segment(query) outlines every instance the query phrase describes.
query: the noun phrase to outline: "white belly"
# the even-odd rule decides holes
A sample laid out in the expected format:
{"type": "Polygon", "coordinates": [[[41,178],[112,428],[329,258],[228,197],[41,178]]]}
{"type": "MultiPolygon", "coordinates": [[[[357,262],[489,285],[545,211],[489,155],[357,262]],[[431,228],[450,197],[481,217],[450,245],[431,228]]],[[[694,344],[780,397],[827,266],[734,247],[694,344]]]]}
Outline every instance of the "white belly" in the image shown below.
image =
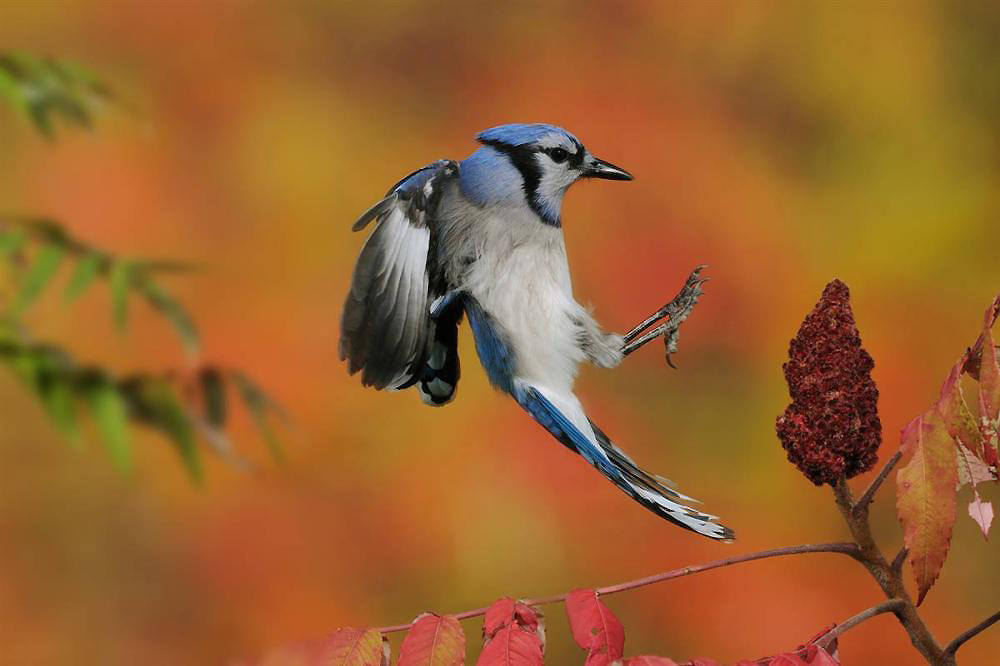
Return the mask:
{"type": "Polygon", "coordinates": [[[466,275],[465,288],[496,321],[514,354],[516,378],[557,391],[571,390],[579,364],[584,358],[578,342],[579,322],[584,309],[574,301],[561,229],[543,226],[534,219],[528,228],[491,219],[490,232],[485,238],[479,256],[466,275]]]}

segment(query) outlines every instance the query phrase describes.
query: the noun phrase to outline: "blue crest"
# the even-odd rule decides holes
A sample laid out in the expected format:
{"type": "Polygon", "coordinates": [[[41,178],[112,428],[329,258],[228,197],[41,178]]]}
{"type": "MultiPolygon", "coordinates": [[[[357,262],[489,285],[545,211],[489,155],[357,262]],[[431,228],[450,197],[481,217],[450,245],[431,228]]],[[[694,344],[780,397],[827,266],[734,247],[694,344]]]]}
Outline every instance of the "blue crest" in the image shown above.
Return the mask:
{"type": "Polygon", "coordinates": [[[483,143],[497,142],[516,147],[536,142],[549,135],[560,135],[576,145],[581,145],[574,135],[562,128],[550,124],[540,123],[525,124],[521,123],[497,126],[483,131],[476,136],[477,140],[483,143]]]}

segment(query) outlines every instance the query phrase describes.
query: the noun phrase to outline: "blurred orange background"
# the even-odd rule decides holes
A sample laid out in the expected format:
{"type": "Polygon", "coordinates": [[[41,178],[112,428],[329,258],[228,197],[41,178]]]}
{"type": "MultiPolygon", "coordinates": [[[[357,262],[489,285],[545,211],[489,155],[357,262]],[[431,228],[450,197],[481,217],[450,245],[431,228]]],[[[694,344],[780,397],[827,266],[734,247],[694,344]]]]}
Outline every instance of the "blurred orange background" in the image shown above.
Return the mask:
{"type": "MultiPolygon", "coordinates": [[[[547,3],[2,1],[0,47],[75,59],[102,73],[126,103],[89,133],[65,132],[51,145],[6,107],[0,110],[0,201],[4,210],[55,215],[80,237],[119,252],[194,260],[205,269],[169,283],[199,322],[207,359],[244,368],[282,401],[294,418],[283,465],[271,462],[251,427],[238,430],[241,450],[257,464],[250,473],[210,459],[204,487],[193,486],[167,444],[154,434],[138,437],[135,472],[119,476],[96,441],[79,453],[65,446],[32,397],[6,372],[0,374],[0,658],[4,664],[221,664],[341,627],[395,624],[426,610],[452,612],[483,605],[498,596],[540,596],[607,584],[754,549],[848,538],[828,488],[815,488],[786,462],[772,427],[788,400],[781,372],[788,341],[830,278],[847,281],[865,344],[876,360],[887,458],[897,447],[899,429],[933,400],[948,368],[975,336],[986,305],[1000,288],[1000,78],[1000,8],[991,3],[547,3]],[[466,330],[462,332],[464,374],[457,402],[440,411],[424,408],[413,392],[382,394],[362,388],[337,359],[339,313],[362,236],[349,233],[352,221],[402,175],[436,158],[467,156],[477,131],[504,122],[558,123],[576,133],[593,152],[636,173],[634,183],[590,182],[570,190],[563,220],[577,295],[609,329],[622,331],[674,294],[693,265],[709,263],[709,292],[683,330],[677,372],[666,367],[657,344],[612,371],[584,369],[577,388],[595,419],[644,465],[674,479],[737,530],[736,545],[719,545],[672,527],[634,504],[487,385],[466,330]]],[[[626,652],[735,660],[783,651],[882,598],[861,567],[830,554],[747,564],[608,598],[626,626],[626,652]]],[[[177,367],[186,361],[171,331],[138,303],[130,332],[118,337],[110,321],[106,291],[95,289],[73,310],[44,306],[31,314],[38,334],[67,342],[77,356],[127,369],[177,367]]],[[[997,538],[985,543],[966,514],[963,493],[949,562],[921,610],[942,643],[996,610],[1000,587],[997,538]]],[[[920,659],[893,617],[884,615],[845,635],[840,646],[844,664],[910,664],[920,659]]],[[[580,663],[560,606],[547,609],[550,664],[580,663]]],[[[890,483],[873,512],[876,531],[890,557],[901,540],[890,483]]],[[[961,649],[961,664],[996,664],[1000,632],[995,627],[961,649]]],[[[478,652],[478,620],[465,621],[472,656],[478,652]]]]}

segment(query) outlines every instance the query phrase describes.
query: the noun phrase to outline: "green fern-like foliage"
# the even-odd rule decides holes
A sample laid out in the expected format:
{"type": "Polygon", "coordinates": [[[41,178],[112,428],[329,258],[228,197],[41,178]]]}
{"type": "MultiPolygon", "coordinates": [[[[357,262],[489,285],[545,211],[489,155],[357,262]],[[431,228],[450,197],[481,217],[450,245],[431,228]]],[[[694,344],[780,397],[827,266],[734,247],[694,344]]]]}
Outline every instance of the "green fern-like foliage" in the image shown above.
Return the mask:
{"type": "MultiPolygon", "coordinates": [[[[161,283],[165,276],[188,272],[192,266],[178,262],[120,256],[75,238],[63,224],[52,219],[21,215],[0,215],[0,362],[8,367],[40,401],[53,424],[71,444],[81,444],[87,419],[100,436],[114,464],[124,471],[130,468],[133,456],[130,433],[134,426],[157,430],[173,445],[192,480],[202,480],[201,450],[206,447],[234,462],[240,462],[227,433],[233,403],[246,409],[274,458],[282,458],[274,422],[287,420],[282,409],[268,394],[241,371],[198,361],[199,335],[192,317],[161,283]],[[107,368],[78,361],[63,346],[35,339],[23,318],[44,295],[57,291],[67,307],[98,284],[110,291],[111,317],[119,332],[126,331],[130,303],[143,300],[171,326],[198,369],[192,372],[141,373],[117,375],[107,368]],[[61,274],[67,277],[59,287],[61,274]]],[[[56,118],[78,127],[91,128],[93,114],[114,99],[107,86],[84,68],[64,61],[0,52],[0,100],[23,112],[42,135],[53,138],[56,118]]]]}
{"type": "Polygon", "coordinates": [[[91,72],[78,64],[46,57],[42,58],[24,52],[0,53],[0,97],[27,116],[42,134],[50,138],[54,135],[56,119],[76,126],[90,128],[95,113],[114,99],[110,89],[91,72]]]}

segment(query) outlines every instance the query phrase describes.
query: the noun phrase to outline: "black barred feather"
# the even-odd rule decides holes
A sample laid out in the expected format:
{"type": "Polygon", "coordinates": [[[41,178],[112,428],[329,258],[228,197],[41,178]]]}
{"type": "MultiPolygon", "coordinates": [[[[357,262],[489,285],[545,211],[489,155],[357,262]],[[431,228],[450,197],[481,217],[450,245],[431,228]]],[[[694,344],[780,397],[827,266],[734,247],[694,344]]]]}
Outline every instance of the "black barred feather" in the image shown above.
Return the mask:
{"type": "Polygon", "coordinates": [[[606,434],[592,421],[588,419],[599,444],[612,463],[627,483],[615,483],[636,501],[660,516],[682,527],[721,541],[731,541],[736,538],[733,530],[715,522],[716,516],[706,514],[680,503],[685,502],[699,503],[699,501],[683,494],[668,486],[665,479],[661,479],[641,469],[627,454],[614,444],[606,434]]]}
{"type": "Polygon", "coordinates": [[[462,316],[462,309],[459,304],[432,321],[428,344],[428,352],[418,385],[418,389],[423,403],[432,406],[443,406],[454,399],[460,374],[460,363],[458,351],[458,329],[462,316]]]}

